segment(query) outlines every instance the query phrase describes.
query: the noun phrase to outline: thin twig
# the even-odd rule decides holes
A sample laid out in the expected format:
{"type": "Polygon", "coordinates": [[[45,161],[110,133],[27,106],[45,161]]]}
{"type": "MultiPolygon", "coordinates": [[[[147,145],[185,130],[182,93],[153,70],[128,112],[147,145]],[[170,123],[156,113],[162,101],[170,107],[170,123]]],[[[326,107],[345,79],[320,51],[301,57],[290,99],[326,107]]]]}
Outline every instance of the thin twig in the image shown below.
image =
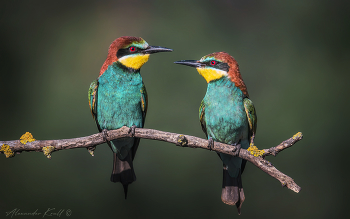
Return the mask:
{"type": "MultiPolygon", "coordinates": [[[[131,137],[130,128],[124,126],[122,128],[79,138],[54,140],[37,140],[24,144],[19,141],[21,140],[7,141],[0,141],[1,151],[8,157],[14,156],[15,153],[20,153],[24,151],[34,151],[43,152],[49,158],[51,157],[51,153],[56,151],[68,149],[81,148],[87,148],[92,155],[95,146],[114,139],[120,138],[131,137]]],[[[163,141],[175,144],[178,146],[196,148],[201,148],[227,154],[234,156],[238,147],[218,142],[214,142],[214,144],[210,145],[208,140],[192,136],[167,132],[151,129],[139,128],[135,128],[134,137],[148,139],[163,141]]],[[[302,189],[296,184],[292,178],[284,174],[278,170],[268,161],[263,158],[266,156],[272,155],[276,156],[281,151],[290,147],[298,141],[302,139],[302,135],[300,132],[289,139],[274,147],[268,149],[264,149],[262,156],[255,156],[245,149],[240,149],[239,153],[237,156],[252,163],[265,172],[280,181],[282,185],[297,193],[302,189]]]]}

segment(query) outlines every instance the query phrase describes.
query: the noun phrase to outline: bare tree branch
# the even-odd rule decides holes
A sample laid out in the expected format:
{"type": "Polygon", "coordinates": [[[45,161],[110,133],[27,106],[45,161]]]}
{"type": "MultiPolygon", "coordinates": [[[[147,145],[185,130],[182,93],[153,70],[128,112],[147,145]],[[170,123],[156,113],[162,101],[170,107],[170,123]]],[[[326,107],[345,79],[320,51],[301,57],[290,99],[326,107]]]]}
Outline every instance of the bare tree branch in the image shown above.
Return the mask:
{"type": "Polygon", "coordinates": [[[215,142],[211,145],[208,140],[192,136],[160,131],[152,129],[139,128],[135,128],[135,133],[132,133],[130,128],[124,126],[121,129],[106,131],[88,136],[79,138],[54,140],[37,140],[30,142],[24,144],[24,140],[0,141],[0,151],[6,155],[6,157],[12,157],[16,154],[20,153],[24,151],[32,151],[43,152],[50,159],[52,152],[68,149],[81,148],[87,148],[92,155],[96,145],[98,145],[114,139],[128,137],[135,137],[163,141],[175,144],[178,146],[196,148],[201,148],[240,157],[252,163],[266,173],[280,181],[282,185],[297,193],[302,189],[296,184],[292,178],[284,174],[278,170],[268,161],[263,158],[270,155],[276,156],[281,151],[292,146],[303,137],[300,132],[275,147],[263,150],[262,156],[255,156],[249,151],[241,148],[238,154],[236,151],[239,145],[234,146],[218,142],[215,142]]]}

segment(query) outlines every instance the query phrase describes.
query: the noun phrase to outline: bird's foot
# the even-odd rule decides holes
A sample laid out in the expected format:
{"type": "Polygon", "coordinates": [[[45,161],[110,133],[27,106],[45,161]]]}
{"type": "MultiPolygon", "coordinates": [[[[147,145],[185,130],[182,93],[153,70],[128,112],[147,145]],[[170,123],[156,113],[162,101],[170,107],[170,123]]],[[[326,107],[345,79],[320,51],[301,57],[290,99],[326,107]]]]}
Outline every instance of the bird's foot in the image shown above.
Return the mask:
{"type": "Polygon", "coordinates": [[[264,150],[260,150],[255,146],[253,142],[251,142],[249,148],[247,149],[252,155],[256,157],[260,156],[264,156],[262,155],[266,152],[264,150]]]}
{"type": "Polygon", "coordinates": [[[130,133],[132,138],[133,136],[134,138],[135,134],[136,125],[134,125],[131,127],[130,128],[128,132],[129,135],[130,133]]]}
{"type": "Polygon", "coordinates": [[[102,135],[104,142],[107,142],[108,140],[108,130],[107,129],[103,129],[101,133],[102,133],[102,135]]]}
{"type": "Polygon", "coordinates": [[[241,144],[240,143],[236,144],[238,143],[234,144],[231,145],[236,147],[236,150],[234,152],[234,156],[238,156],[241,148],[241,144]]]}
{"type": "Polygon", "coordinates": [[[214,142],[212,138],[210,137],[208,140],[208,149],[211,151],[214,147],[214,142]]]}

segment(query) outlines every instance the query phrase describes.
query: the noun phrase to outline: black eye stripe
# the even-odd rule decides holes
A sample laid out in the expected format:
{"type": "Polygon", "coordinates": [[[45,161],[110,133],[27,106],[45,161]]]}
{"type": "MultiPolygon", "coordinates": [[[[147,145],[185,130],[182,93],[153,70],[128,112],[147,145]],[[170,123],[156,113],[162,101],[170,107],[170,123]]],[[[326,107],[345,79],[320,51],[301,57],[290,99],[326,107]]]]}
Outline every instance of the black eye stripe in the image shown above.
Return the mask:
{"type": "Polygon", "coordinates": [[[214,67],[219,64],[221,63],[221,62],[214,60],[210,60],[203,63],[207,65],[207,66],[214,67]],[[215,63],[213,66],[212,62],[216,62],[215,63]]]}
{"type": "Polygon", "coordinates": [[[139,48],[134,46],[131,46],[123,49],[119,49],[116,54],[116,55],[118,59],[122,57],[127,55],[132,54],[138,53],[142,51],[143,50],[139,48]],[[130,48],[133,47],[136,49],[134,51],[130,51],[130,48]]]}
{"type": "Polygon", "coordinates": [[[203,63],[207,66],[221,70],[228,72],[229,70],[229,65],[226,63],[220,62],[216,60],[210,60],[206,62],[203,63]],[[211,62],[214,61],[216,62],[215,65],[212,65],[211,62]]]}

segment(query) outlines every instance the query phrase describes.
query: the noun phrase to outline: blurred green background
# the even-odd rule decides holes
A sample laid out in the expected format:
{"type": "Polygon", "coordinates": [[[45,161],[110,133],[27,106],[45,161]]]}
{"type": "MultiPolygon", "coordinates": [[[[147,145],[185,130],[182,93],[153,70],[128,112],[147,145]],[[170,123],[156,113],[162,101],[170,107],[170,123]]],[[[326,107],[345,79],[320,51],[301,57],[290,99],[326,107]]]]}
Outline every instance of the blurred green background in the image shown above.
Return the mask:
{"type": "Polygon", "coordinates": [[[350,27],[349,2],[332,0],[276,1],[268,0],[164,1],[160,0],[148,1],[134,0],[120,1],[4,1],[0,2],[0,125],[0,140],[16,140],[28,130],[37,139],[59,139],[85,136],[98,132],[88,106],[87,92],[91,81],[96,79],[107,54],[108,47],[115,38],[126,35],[143,37],[149,44],[173,48],[174,52],[153,55],[141,71],[149,96],[149,108],[145,127],[166,131],[204,137],[198,119],[198,109],[206,90],[206,82],[195,69],[173,64],[175,60],[198,59],[207,54],[218,51],[226,51],[236,58],[258,115],[257,147],[264,148],[274,146],[299,131],[303,132],[304,140],[277,156],[267,158],[280,170],[291,177],[303,188],[299,194],[281,187],[280,183],[249,163],[242,177],[246,199],[242,208],[242,215],[238,217],[236,208],[221,203],[222,163],[214,152],[198,149],[182,148],[163,142],[142,140],[134,164],[138,180],[129,187],[128,199],[124,200],[122,185],[109,182],[112,165],[112,154],[107,145],[98,146],[93,157],[84,149],[67,150],[55,153],[50,161],[41,153],[23,153],[9,160],[0,155],[0,218],[5,218],[5,212],[18,208],[22,212],[44,211],[48,208],[71,209],[73,218],[283,218],[344,218],[347,214],[349,174],[347,137],[349,129],[349,91],[350,27]]]}

